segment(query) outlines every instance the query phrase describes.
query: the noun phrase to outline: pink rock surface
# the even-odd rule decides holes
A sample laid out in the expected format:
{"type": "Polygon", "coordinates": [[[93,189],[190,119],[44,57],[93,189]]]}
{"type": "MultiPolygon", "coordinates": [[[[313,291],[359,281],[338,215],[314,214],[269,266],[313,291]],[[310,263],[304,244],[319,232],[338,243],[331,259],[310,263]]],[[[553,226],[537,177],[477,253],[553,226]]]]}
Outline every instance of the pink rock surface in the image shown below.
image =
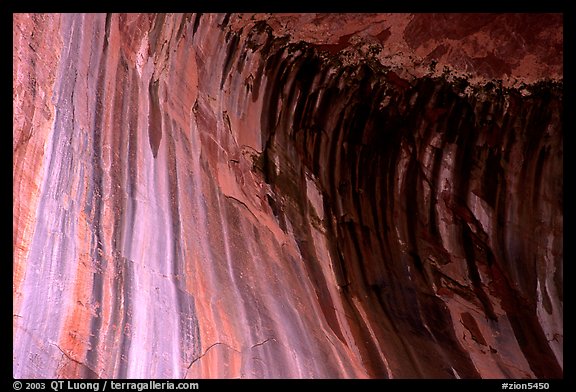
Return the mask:
{"type": "Polygon", "coordinates": [[[13,230],[14,234],[13,375],[17,378],[562,378],[563,355],[562,292],[562,165],[561,90],[552,82],[534,84],[547,77],[562,82],[562,19],[556,15],[275,14],[87,14],[15,14],[14,19],[13,230]],[[451,71],[439,78],[445,64],[451,71]]]}

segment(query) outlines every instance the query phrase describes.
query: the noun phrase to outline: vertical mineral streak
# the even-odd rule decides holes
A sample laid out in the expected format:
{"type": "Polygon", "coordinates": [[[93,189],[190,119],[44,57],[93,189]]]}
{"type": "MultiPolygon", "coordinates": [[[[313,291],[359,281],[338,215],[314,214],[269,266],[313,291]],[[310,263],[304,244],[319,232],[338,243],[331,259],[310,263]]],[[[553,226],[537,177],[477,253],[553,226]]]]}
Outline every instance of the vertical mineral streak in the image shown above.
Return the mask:
{"type": "Polygon", "coordinates": [[[13,371],[14,378],[482,378],[554,378],[563,376],[562,207],[562,19],[557,15],[284,14],[280,15],[242,14],[15,14],[14,19],[13,230],[14,234],[13,371]]]}

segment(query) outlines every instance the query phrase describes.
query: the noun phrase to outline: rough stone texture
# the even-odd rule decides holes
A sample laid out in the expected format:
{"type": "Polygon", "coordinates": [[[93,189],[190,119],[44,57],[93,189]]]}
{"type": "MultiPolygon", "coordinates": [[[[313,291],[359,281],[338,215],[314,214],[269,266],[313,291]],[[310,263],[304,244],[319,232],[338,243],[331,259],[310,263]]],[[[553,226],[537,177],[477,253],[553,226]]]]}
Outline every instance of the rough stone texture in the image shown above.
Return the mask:
{"type": "Polygon", "coordinates": [[[522,88],[522,83],[533,83],[543,79],[562,79],[563,67],[562,14],[424,14],[261,14],[233,15],[231,19],[233,27],[242,28],[248,20],[264,21],[272,27],[276,35],[289,35],[296,41],[302,40],[334,54],[340,51],[346,51],[346,58],[372,58],[383,65],[395,67],[400,75],[406,78],[444,75],[448,69],[452,76],[465,76],[470,83],[483,84],[489,79],[498,79],[507,87],[522,88]]]}
{"type": "Polygon", "coordinates": [[[262,14],[76,15],[14,15],[14,208],[14,329],[13,375],[18,378],[60,377],[151,378],[247,377],[516,378],[563,377],[562,227],[562,23],[558,15],[266,15],[262,14]]]}

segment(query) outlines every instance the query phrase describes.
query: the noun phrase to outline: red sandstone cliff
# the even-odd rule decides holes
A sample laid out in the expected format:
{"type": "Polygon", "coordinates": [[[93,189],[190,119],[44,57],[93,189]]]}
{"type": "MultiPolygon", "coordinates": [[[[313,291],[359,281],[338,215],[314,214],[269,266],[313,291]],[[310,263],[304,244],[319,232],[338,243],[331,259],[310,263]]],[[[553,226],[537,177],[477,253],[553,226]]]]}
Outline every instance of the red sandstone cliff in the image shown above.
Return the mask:
{"type": "Polygon", "coordinates": [[[562,376],[562,258],[562,96],[557,84],[562,81],[562,19],[556,15],[263,14],[77,15],[16,14],[14,20],[13,230],[14,234],[14,377],[197,378],[201,377],[410,378],[537,378],[562,376]]]}

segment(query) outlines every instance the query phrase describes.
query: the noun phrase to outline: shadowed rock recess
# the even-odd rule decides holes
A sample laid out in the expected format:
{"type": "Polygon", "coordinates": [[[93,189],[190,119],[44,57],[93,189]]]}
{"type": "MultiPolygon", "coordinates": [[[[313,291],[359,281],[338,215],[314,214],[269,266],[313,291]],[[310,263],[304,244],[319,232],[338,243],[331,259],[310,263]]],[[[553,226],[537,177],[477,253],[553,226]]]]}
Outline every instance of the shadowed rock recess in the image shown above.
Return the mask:
{"type": "Polygon", "coordinates": [[[562,17],[557,15],[263,14],[64,14],[15,14],[14,23],[13,234],[13,375],[17,378],[553,378],[563,377],[563,270],[562,17]]]}

